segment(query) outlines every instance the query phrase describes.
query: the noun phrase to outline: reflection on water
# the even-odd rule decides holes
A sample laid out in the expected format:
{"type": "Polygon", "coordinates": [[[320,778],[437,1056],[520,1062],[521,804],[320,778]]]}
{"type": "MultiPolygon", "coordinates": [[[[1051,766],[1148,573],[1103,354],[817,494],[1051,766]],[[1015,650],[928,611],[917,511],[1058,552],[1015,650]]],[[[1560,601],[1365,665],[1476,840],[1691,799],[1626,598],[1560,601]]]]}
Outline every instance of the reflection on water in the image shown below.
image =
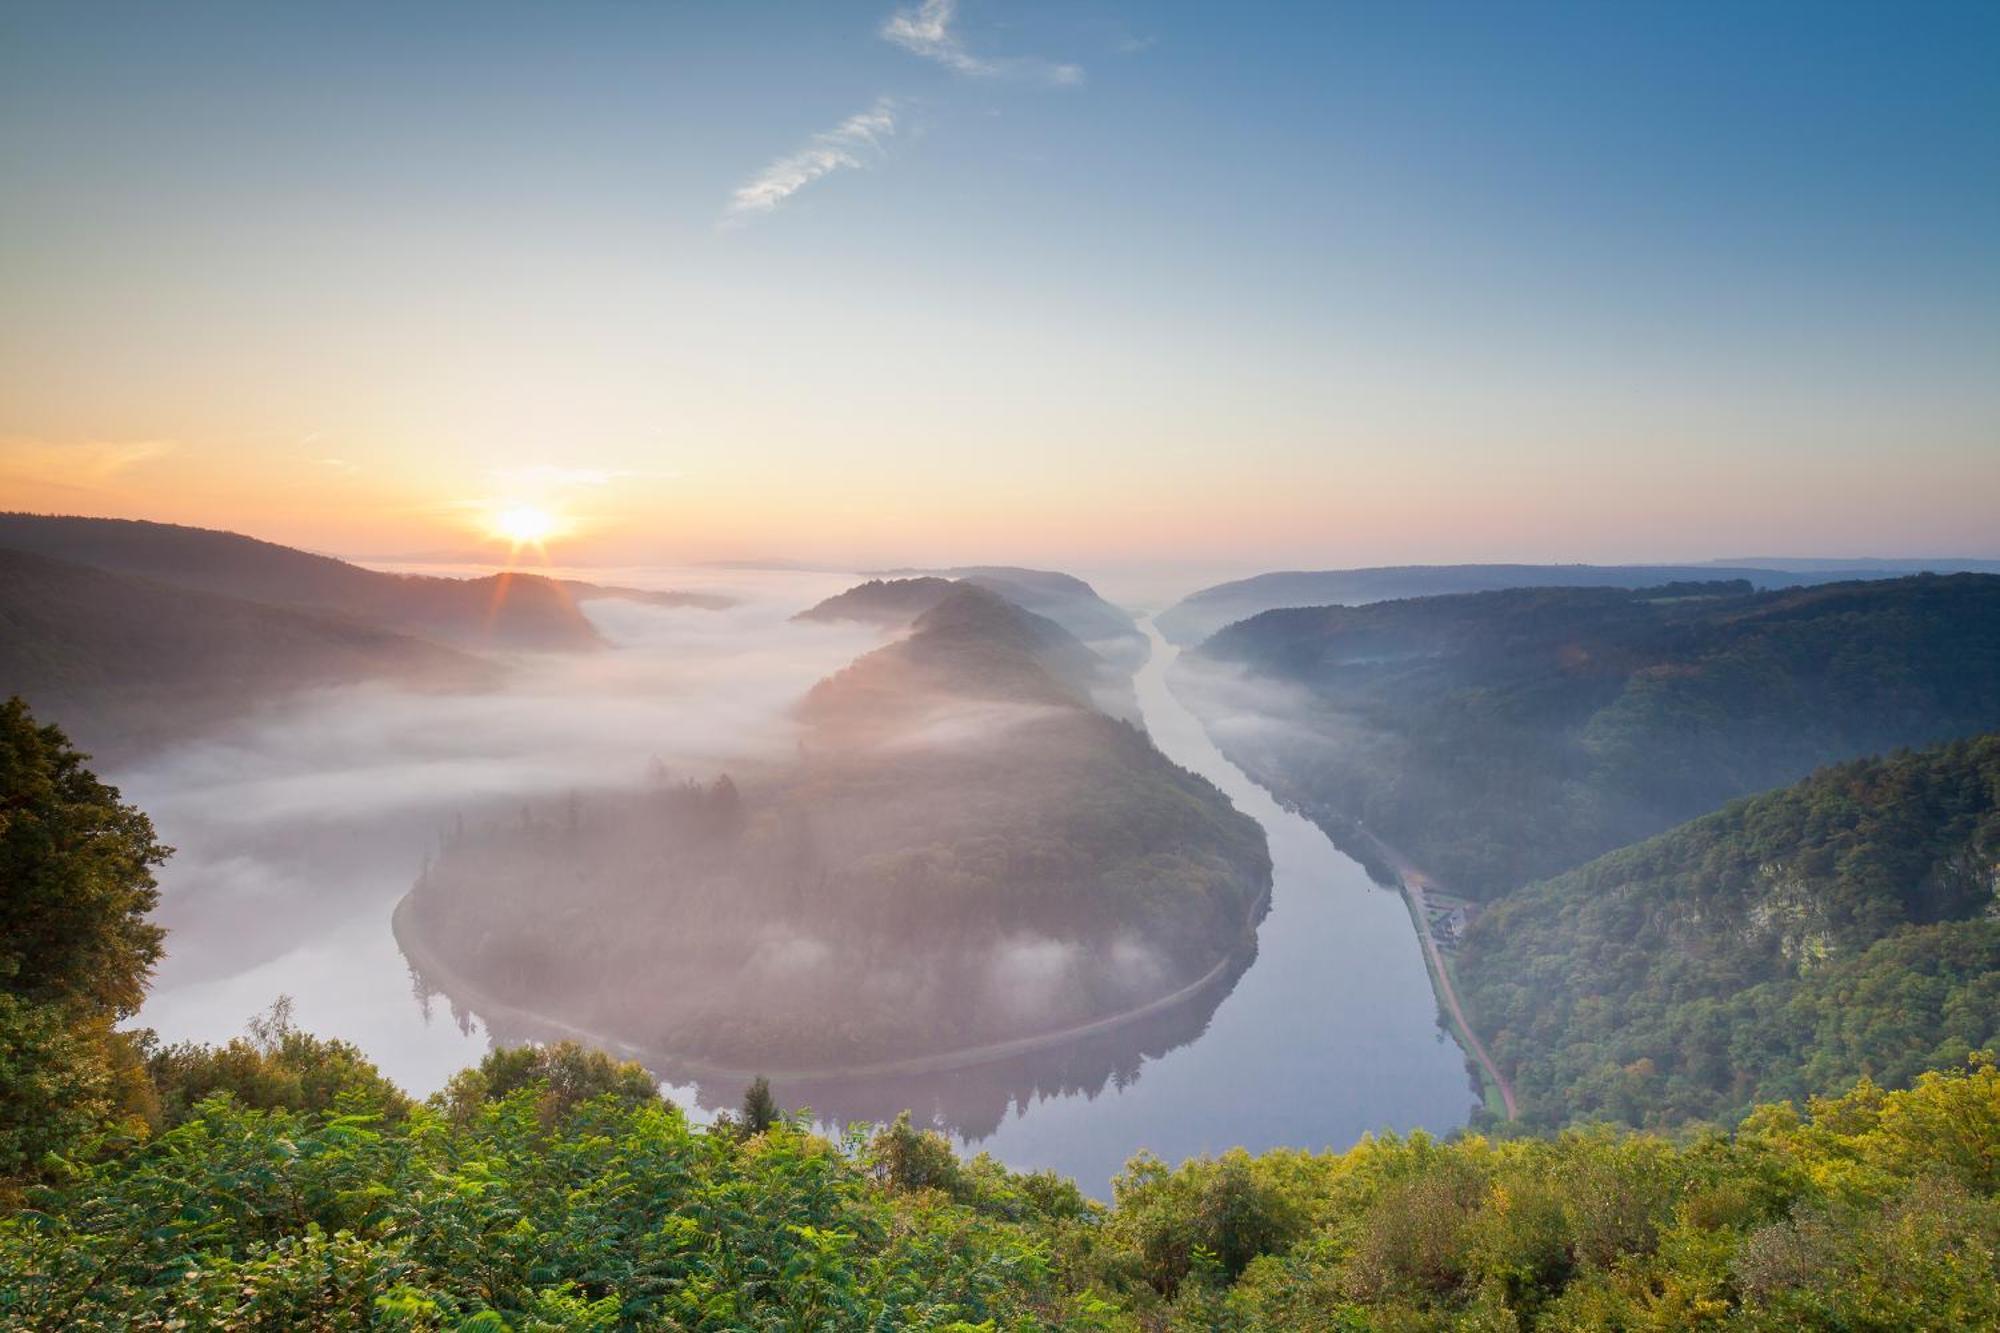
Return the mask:
{"type": "MultiPolygon", "coordinates": [[[[562,788],[630,778],[698,713],[712,713],[713,677],[683,676],[701,656],[689,643],[756,642],[832,587],[787,584],[733,613],[625,610],[613,637],[635,653],[623,670],[648,680],[646,693],[564,697],[577,682],[551,679],[541,705],[474,703],[357,720],[338,709],[294,722],[275,744],[198,747],[119,778],[183,852],[162,879],[171,953],[142,1018],[166,1039],[224,1040],[279,993],[291,994],[302,1026],[357,1042],[391,1077],[418,1094],[431,1091],[490,1044],[555,1035],[513,1015],[475,1015],[416,984],[390,933],[390,915],[447,822],[562,788]],[[355,726],[379,728],[385,748],[378,773],[355,726]]],[[[903,1108],[1017,1168],[1054,1168],[1101,1195],[1120,1166],[1142,1147],[1171,1160],[1233,1146],[1345,1147],[1367,1131],[1457,1128],[1474,1099],[1459,1051],[1438,1031],[1431,988],[1401,897],[1376,885],[1307,821],[1283,809],[1228,762],[1165,684],[1173,649],[1149,629],[1154,651],[1136,686],[1148,729],[1169,758],[1208,777],[1267,830],[1274,862],[1274,893],[1253,954],[1183,1005],[1062,1046],[938,1073],[777,1084],[780,1104],[810,1107],[826,1121],[887,1120],[903,1108]]],[[[793,639],[730,666],[734,731],[755,730],[761,716],[867,645],[834,637],[793,639]]],[[[740,1079],[704,1079],[656,1054],[647,1061],[690,1109],[733,1107],[742,1092],[740,1079]]],[[[663,586],[685,580],[624,570],[618,581],[663,586]]]]}
{"type": "MultiPolygon", "coordinates": [[[[1207,987],[1178,1004],[1101,1032],[1030,1052],[942,1071],[841,1078],[772,1079],[774,1094],[785,1108],[808,1108],[825,1124],[884,1123],[908,1109],[917,1121],[943,1128],[965,1143],[978,1143],[998,1133],[1011,1110],[1049,1099],[1078,1097],[1088,1101],[1132,1087],[1145,1063],[1201,1037],[1217,1007],[1255,959],[1255,949],[1246,950],[1207,987]]],[[[620,1052],[642,1061],[697,1109],[710,1112],[734,1108],[743,1088],[740,1076],[717,1080],[666,1055],[627,1047],[620,1052]]],[[[482,1017],[495,1040],[504,1043],[558,1040],[574,1034],[564,1028],[512,1012],[482,1017]]],[[[470,1021],[470,1014],[452,1001],[452,1012],[460,1022],[470,1021]]]]}

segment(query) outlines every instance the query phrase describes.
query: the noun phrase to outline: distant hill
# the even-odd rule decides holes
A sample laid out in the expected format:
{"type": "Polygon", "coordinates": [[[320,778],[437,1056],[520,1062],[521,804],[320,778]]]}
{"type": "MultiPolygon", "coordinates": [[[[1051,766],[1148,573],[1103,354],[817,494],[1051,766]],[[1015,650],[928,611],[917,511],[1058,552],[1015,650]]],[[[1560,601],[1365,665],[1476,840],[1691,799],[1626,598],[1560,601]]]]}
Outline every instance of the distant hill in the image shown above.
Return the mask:
{"type": "MultiPolygon", "coordinates": [[[[957,580],[937,575],[894,579],[874,579],[829,598],[798,614],[797,619],[819,621],[856,621],[893,629],[911,626],[948,601],[959,599],[958,618],[968,616],[974,607],[1015,606],[1029,618],[1021,624],[1026,637],[1038,639],[1051,656],[1041,664],[1107,714],[1136,722],[1140,715],[1131,684],[1131,673],[1144,658],[1145,640],[1139,637],[1137,658],[1130,656],[1130,645],[1117,634],[1085,643],[1071,626],[1056,617],[1036,611],[1020,599],[1023,594],[1043,605],[1067,605],[1072,619],[1101,628],[1104,621],[1086,610],[1080,613],[1070,594],[1060,597],[1022,593],[1029,583],[1019,580],[993,582],[972,578],[957,580]],[[962,598],[966,589],[977,589],[986,600],[962,598]],[[1120,661],[1105,657],[1106,651],[1121,655],[1120,661]]],[[[1047,575],[1049,580],[1063,580],[1096,600],[1086,584],[1063,575],[1047,575]]]]}
{"type": "Polygon", "coordinates": [[[1381,601],[1518,588],[1561,587],[1641,588],[1672,583],[1743,579],[1760,589],[1885,576],[1894,571],[1815,569],[1809,571],[1751,564],[1735,567],[1719,564],[1602,566],[1510,564],[1388,567],[1268,573],[1196,591],[1155,619],[1164,637],[1185,647],[1198,644],[1225,626],[1271,609],[1331,605],[1359,605],[1381,601]]]}
{"type": "Polygon", "coordinates": [[[185,588],[280,606],[331,613],[379,626],[471,647],[574,649],[600,646],[603,641],[576,606],[576,598],[554,580],[523,572],[471,579],[394,575],[232,533],[145,521],[0,513],[0,546],[185,588]]]}
{"type": "Polygon", "coordinates": [[[1906,578],[1737,595],[1690,596],[1687,590],[1531,589],[1371,604],[1270,611],[1225,629],[1178,663],[1174,684],[1207,720],[1225,751],[1352,846],[1357,825],[1399,847],[1448,886],[1486,897],[1549,875],[1835,760],[2000,728],[2000,577],[1970,574],[1906,578]]]}
{"type": "Polygon", "coordinates": [[[950,595],[957,586],[950,578],[928,577],[873,579],[830,597],[799,613],[794,619],[819,622],[852,621],[892,628],[906,627],[950,595]]]}
{"type": "Polygon", "coordinates": [[[552,580],[571,596],[580,601],[603,599],[630,601],[661,607],[722,610],[739,604],[739,599],[722,594],[669,589],[663,590],[599,584],[564,578],[552,580]]]}
{"type": "Polygon", "coordinates": [[[348,621],[180,588],[0,548],[0,697],[21,694],[44,720],[59,723],[83,748],[116,758],[242,715],[259,704],[309,686],[388,678],[415,684],[475,685],[493,676],[486,664],[433,643],[348,621]]]}
{"type": "Polygon", "coordinates": [[[1551,1125],[1586,1116],[1663,1126],[1691,1118],[1731,1119],[1754,1102],[1793,1098],[1864,1074],[1891,1086],[1908,1085],[1919,1072],[2000,1043],[2000,734],[1917,752],[1840,764],[1793,786],[1747,800],[1507,897],[1475,921],[1456,968],[1472,1020],[1511,1079],[1529,1121],[1551,1125]]]}
{"type": "Polygon", "coordinates": [[[1129,614],[1100,597],[1090,583],[1064,573],[1005,566],[966,566],[937,569],[889,571],[895,575],[937,576],[986,588],[1019,606],[1055,621],[1123,671],[1131,672],[1144,662],[1148,650],[1146,641],[1129,614]]]}
{"type": "Polygon", "coordinates": [[[1012,1050],[1215,984],[1247,955],[1270,881],[1261,830],[1206,781],[1166,761],[1140,730],[1091,708],[1068,666],[1089,652],[1068,632],[980,587],[956,585],[902,636],[819,684],[803,704],[797,761],[774,772],[581,800],[453,837],[397,915],[406,948],[434,983],[477,1010],[482,996],[670,1057],[779,1073],[1012,1050]]]}
{"type": "Polygon", "coordinates": [[[1759,556],[1727,558],[1715,561],[1714,565],[1820,574],[1832,573],[1844,577],[1931,573],[1975,572],[2000,574],[2000,559],[1972,557],[1851,557],[1835,558],[1813,557],[1759,556]]]}

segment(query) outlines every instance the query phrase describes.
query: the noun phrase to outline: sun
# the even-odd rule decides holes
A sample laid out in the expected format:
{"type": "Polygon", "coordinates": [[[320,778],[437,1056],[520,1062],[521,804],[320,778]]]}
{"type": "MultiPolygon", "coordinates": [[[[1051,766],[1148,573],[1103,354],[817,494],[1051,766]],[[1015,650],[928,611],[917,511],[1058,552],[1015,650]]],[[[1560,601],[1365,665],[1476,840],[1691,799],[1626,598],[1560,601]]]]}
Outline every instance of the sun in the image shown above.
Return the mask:
{"type": "Polygon", "coordinates": [[[524,546],[541,547],[561,530],[561,521],[547,510],[532,506],[514,506],[497,511],[491,518],[491,528],[494,536],[507,540],[517,549],[524,546]]]}

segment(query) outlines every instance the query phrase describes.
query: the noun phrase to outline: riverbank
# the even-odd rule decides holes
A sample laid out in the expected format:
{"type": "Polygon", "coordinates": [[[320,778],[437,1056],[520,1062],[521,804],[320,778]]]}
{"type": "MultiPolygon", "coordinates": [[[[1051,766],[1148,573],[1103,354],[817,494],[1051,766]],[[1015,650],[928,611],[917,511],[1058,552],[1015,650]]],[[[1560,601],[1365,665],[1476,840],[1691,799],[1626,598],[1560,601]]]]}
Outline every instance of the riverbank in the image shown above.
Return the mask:
{"type": "Polygon", "coordinates": [[[450,965],[425,939],[413,920],[412,894],[403,896],[392,913],[391,927],[399,949],[425,983],[486,1022],[548,1031],[673,1074],[678,1080],[746,1081],[759,1076],[796,1083],[905,1076],[959,1070],[1047,1050],[1120,1030],[1203,999],[1255,954],[1257,927],[1269,909],[1272,885],[1267,881],[1247,916],[1239,943],[1200,977],[1147,1003],[1121,1012],[1046,1032],[950,1051],[892,1060],[819,1067],[736,1066],[657,1050],[501,999],[450,965]]]}
{"type": "Polygon", "coordinates": [[[1507,1121],[1519,1118],[1515,1093],[1464,1015],[1449,964],[1432,927],[1428,891],[1436,887],[1429,877],[1408,860],[1401,852],[1367,830],[1358,830],[1373,846],[1399,880],[1439,998],[1457,1040],[1482,1074],[1482,1095],[1492,1111],[1495,1093],[1507,1121]]]}

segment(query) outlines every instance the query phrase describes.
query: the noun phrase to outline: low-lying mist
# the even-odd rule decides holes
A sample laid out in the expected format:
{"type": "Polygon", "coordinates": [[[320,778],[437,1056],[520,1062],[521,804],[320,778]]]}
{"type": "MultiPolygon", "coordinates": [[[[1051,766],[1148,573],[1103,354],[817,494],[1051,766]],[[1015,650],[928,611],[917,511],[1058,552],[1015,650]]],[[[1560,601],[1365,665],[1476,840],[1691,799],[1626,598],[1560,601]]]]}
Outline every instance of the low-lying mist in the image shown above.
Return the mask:
{"type": "MultiPolygon", "coordinates": [[[[700,780],[780,762],[797,746],[793,706],[815,681],[881,641],[880,631],[850,624],[794,623],[791,614],[851,581],[832,575],[776,573],[732,576],[725,589],[738,603],[720,611],[599,598],[583,608],[613,648],[601,652],[526,654],[504,658],[503,685],[474,692],[433,692],[371,684],[316,691],[253,712],[205,739],[160,751],[112,775],[177,851],[160,876],[169,951],[142,1019],[170,1039],[224,1039],[280,992],[294,993],[301,1022],[329,1035],[351,1036],[412,1087],[423,1088],[464,1062],[463,1042],[424,1056],[406,1034],[409,982],[388,930],[388,914],[451,826],[576,792],[636,787],[661,771],[700,780]]],[[[640,583],[647,574],[621,571],[621,582],[640,583]]]]}

